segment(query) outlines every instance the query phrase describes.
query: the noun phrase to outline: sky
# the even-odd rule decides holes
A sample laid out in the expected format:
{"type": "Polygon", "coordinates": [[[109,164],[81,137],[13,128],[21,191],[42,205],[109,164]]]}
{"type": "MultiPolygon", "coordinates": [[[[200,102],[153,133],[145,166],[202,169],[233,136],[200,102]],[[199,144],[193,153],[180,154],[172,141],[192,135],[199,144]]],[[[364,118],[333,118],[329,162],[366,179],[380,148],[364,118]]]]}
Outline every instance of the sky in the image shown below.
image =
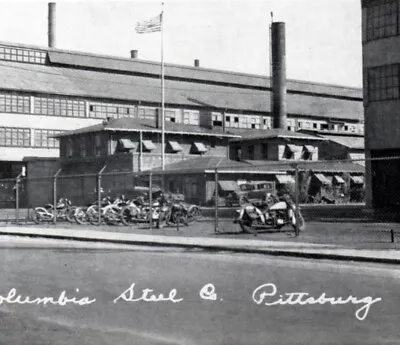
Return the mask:
{"type": "MultiPolygon", "coordinates": [[[[159,1],[150,0],[110,1],[75,1],[61,0],[56,2],[56,48],[129,58],[131,49],[137,49],[139,59],[160,61],[163,46],[164,62],[169,63],[193,66],[194,59],[200,59],[200,67],[255,74],[270,75],[269,40],[270,13],[273,12],[274,21],[286,22],[286,61],[288,78],[316,82],[357,87],[362,87],[361,0],[201,0],[164,0],[164,5],[159,1]],[[136,34],[135,29],[136,22],[154,17],[164,10],[163,45],[160,33],[136,34]]],[[[0,0],[0,41],[47,46],[47,1],[10,1],[0,0]]]]}

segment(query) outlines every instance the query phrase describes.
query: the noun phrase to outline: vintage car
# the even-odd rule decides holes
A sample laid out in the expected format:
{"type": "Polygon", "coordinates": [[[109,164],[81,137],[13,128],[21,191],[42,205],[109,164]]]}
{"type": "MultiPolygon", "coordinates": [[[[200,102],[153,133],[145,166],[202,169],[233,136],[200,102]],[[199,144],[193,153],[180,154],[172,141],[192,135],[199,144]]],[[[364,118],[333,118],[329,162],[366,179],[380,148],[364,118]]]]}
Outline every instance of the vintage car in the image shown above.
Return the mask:
{"type": "Polygon", "coordinates": [[[256,205],[264,203],[268,194],[275,194],[276,190],[274,182],[270,181],[253,181],[251,182],[247,182],[239,185],[239,190],[231,192],[225,199],[225,205],[230,207],[235,206],[241,205],[244,201],[252,203],[256,205]]]}

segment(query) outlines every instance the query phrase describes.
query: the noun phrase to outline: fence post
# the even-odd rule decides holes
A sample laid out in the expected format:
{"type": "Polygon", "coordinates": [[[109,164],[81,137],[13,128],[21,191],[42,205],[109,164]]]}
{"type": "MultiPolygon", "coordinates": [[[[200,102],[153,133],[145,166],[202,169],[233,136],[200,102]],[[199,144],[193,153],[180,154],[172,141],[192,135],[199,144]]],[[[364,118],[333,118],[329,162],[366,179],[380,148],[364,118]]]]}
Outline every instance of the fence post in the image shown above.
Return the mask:
{"type": "Polygon", "coordinates": [[[57,222],[57,208],[56,210],[57,202],[57,178],[59,174],[61,171],[61,169],[59,169],[56,173],[53,178],[53,215],[54,213],[53,223],[56,224],[57,222]]]}
{"type": "Polygon", "coordinates": [[[152,230],[152,224],[153,226],[152,218],[153,214],[152,201],[152,171],[150,171],[149,174],[149,222],[150,230],[152,230]]]}
{"type": "Polygon", "coordinates": [[[16,202],[16,223],[18,226],[19,222],[19,187],[21,175],[18,175],[16,179],[16,186],[15,184],[16,196],[15,200],[16,202]]]}
{"type": "Polygon", "coordinates": [[[219,169],[215,168],[215,202],[214,200],[215,208],[215,216],[214,229],[215,233],[218,233],[219,231],[218,213],[219,203],[219,197],[218,178],[218,170],[219,169]]]}
{"type": "Polygon", "coordinates": [[[299,226],[298,222],[300,214],[299,209],[299,191],[300,187],[299,180],[299,172],[298,165],[296,162],[295,167],[295,217],[296,221],[295,228],[295,235],[296,237],[299,236],[299,226]]]}
{"type": "Polygon", "coordinates": [[[104,165],[102,169],[98,172],[97,179],[97,193],[98,211],[98,224],[101,225],[101,219],[102,221],[101,214],[101,182],[102,174],[106,168],[106,165],[104,165]]]}

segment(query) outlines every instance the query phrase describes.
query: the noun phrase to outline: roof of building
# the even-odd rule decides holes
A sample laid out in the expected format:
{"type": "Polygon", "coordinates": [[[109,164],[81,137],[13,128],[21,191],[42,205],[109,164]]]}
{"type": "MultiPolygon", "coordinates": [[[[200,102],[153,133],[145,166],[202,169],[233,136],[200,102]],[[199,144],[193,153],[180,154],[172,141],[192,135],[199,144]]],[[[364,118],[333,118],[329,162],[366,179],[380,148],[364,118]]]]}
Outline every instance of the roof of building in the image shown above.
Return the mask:
{"type": "MultiPolygon", "coordinates": [[[[144,132],[161,133],[161,128],[157,128],[155,121],[126,117],[122,117],[124,118],[112,119],[108,121],[103,121],[98,124],[77,129],[75,130],[65,131],[53,137],[62,137],[79,134],[105,131],[110,132],[144,132]]],[[[239,136],[230,132],[224,132],[220,129],[216,128],[210,129],[193,125],[180,124],[169,122],[165,122],[165,134],[176,134],[199,135],[212,136],[227,137],[234,138],[239,136]]]]}
{"type": "Polygon", "coordinates": [[[259,130],[250,130],[240,134],[242,138],[235,138],[230,141],[245,141],[249,140],[270,139],[275,139],[279,138],[290,139],[307,140],[305,141],[313,140],[320,141],[325,139],[315,135],[298,132],[290,131],[286,129],[274,128],[273,129],[259,130]]]}
{"type": "Polygon", "coordinates": [[[300,170],[311,170],[315,172],[334,172],[361,173],[365,173],[365,167],[348,161],[336,161],[338,160],[326,161],[265,161],[249,160],[244,162],[246,162],[258,168],[263,167],[269,167],[276,170],[295,171],[294,164],[297,163],[300,170]]]}
{"type": "MultiPolygon", "coordinates": [[[[47,52],[50,64],[63,65],[72,67],[76,67],[108,70],[116,72],[130,72],[138,74],[154,75],[159,76],[160,72],[160,62],[144,60],[137,58],[135,59],[102,54],[98,54],[54,48],[43,46],[31,45],[13,42],[0,41],[0,45],[9,47],[31,49],[47,52]]],[[[170,77],[183,78],[209,82],[210,81],[219,82],[227,84],[241,84],[246,86],[263,87],[271,87],[271,78],[267,76],[231,71],[221,70],[201,67],[197,67],[190,65],[181,65],[165,62],[165,77],[170,77]]],[[[362,100],[362,88],[293,79],[287,79],[287,88],[289,92],[292,91],[315,94],[347,97],[362,100]]]]}
{"type": "Polygon", "coordinates": [[[180,173],[196,173],[201,172],[210,173],[214,173],[215,169],[222,173],[228,173],[281,174],[288,171],[295,172],[294,163],[298,164],[300,170],[311,170],[314,172],[337,173],[350,173],[361,174],[365,173],[365,167],[350,162],[330,161],[299,162],[299,161],[286,162],[272,161],[253,161],[255,160],[239,161],[231,160],[223,157],[205,156],[196,158],[192,158],[166,165],[164,170],[158,169],[152,169],[153,173],[157,174],[180,173]]]}
{"type": "Polygon", "coordinates": [[[158,169],[151,169],[154,174],[162,173],[160,174],[177,173],[181,174],[188,173],[213,173],[217,167],[219,173],[251,173],[258,174],[262,173],[269,174],[279,174],[283,172],[269,167],[255,167],[247,162],[230,160],[224,157],[206,156],[202,156],[202,157],[186,159],[178,162],[166,165],[164,170],[158,169]]]}
{"type": "MultiPolygon", "coordinates": [[[[0,61],[0,77],[8,89],[21,91],[116,100],[119,101],[160,103],[160,70],[159,63],[134,59],[129,59],[44,48],[39,48],[48,51],[49,64],[45,65],[8,61],[0,61]]],[[[174,105],[233,110],[244,110],[252,112],[270,112],[270,77],[171,64],[165,64],[165,103],[170,106],[174,105]]],[[[329,118],[361,120],[363,116],[361,89],[317,83],[288,80],[287,87],[287,110],[289,114],[306,115],[329,118]]]]}
{"type": "Polygon", "coordinates": [[[320,136],[326,139],[339,144],[343,146],[347,147],[351,149],[358,149],[362,150],[365,148],[364,137],[357,136],[353,136],[341,135],[343,136],[335,135],[323,135],[321,134],[320,136]]]}

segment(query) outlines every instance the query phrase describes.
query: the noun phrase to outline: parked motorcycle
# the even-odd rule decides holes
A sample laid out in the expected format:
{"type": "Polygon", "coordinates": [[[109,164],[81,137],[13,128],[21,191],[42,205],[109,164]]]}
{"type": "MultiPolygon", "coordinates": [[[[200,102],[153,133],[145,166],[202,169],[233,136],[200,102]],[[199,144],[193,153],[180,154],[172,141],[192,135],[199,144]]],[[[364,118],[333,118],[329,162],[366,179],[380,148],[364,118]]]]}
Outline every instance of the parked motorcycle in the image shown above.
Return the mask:
{"type": "Polygon", "coordinates": [[[139,223],[150,223],[151,220],[154,223],[158,223],[161,221],[165,220],[165,216],[168,212],[168,206],[158,201],[153,202],[150,211],[150,204],[142,198],[138,198],[134,200],[129,202],[125,206],[121,208],[120,212],[120,216],[121,222],[125,225],[131,225],[139,223]]]}
{"type": "Polygon", "coordinates": [[[31,217],[35,224],[39,224],[42,222],[49,222],[54,221],[54,218],[56,218],[56,221],[67,221],[72,223],[75,222],[74,214],[77,206],[72,206],[70,199],[62,198],[57,201],[56,208],[54,211],[54,206],[51,204],[47,204],[43,207],[36,207],[33,211],[31,217]]]}
{"type": "Polygon", "coordinates": [[[259,231],[270,229],[280,229],[286,225],[290,225],[295,229],[296,225],[300,231],[305,230],[305,223],[299,209],[296,212],[296,206],[290,199],[286,198],[286,199],[274,203],[269,207],[266,203],[264,207],[254,205],[249,203],[243,205],[241,209],[236,212],[238,212],[238,216],[235,222],[239,224],[243,232],[255,234],[259,231]]]}

